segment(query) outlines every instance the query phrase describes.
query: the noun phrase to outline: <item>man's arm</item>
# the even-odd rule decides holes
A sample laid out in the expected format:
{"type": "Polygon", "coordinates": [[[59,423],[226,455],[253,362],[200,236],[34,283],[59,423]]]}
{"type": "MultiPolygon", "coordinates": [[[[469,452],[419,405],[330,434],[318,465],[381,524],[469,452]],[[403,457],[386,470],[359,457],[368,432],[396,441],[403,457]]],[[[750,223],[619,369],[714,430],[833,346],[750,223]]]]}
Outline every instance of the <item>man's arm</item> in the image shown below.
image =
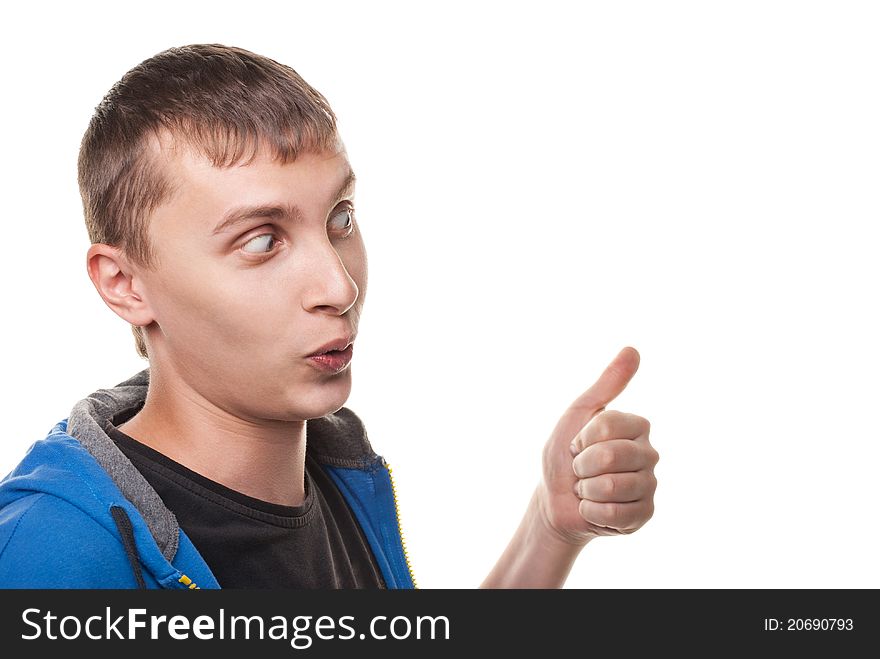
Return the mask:
{"type": "Polygon", "coordinates": [[[557,588],[563,585],[581,549],[594,537],[632,533],[649,520],[654,512],[653,496],[657,483],[653,471],[660,457],[649,441],[650,423],[640,416],[604,409],[626,386],[638,368],[640,357],[634,348],[624,348],[591,387],[574,401],[560,419],[544,447],[542,458],[542,478],[534,492],[523,518],[512,539],[481,587],[488,588],[557,588]]]}

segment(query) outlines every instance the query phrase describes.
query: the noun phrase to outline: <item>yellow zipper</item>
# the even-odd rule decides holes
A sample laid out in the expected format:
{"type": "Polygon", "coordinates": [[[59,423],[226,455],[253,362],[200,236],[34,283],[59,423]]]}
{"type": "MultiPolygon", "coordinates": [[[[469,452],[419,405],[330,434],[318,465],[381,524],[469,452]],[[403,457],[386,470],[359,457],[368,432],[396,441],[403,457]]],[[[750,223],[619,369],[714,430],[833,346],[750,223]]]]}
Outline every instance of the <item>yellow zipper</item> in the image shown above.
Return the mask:
{"type": "Polygon", "coordinates": [[[391,484],[392,491],[399,533],[406,563],[414,588],[418,589],[411,566],[402,529],[395,486],[391,467],[386,461],[385,463],[391,484]]]}

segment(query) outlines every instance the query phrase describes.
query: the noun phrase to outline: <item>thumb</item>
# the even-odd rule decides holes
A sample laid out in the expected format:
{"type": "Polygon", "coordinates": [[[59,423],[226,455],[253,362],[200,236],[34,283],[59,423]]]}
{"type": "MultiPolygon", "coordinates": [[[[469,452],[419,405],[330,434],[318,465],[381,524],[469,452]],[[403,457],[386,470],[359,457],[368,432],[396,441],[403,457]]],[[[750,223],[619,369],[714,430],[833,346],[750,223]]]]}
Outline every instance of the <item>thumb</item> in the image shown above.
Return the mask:
{"type": "Polygon", "coordinates": [[[621,350],[606,368],[595,383],[591,386],[572,403],[565,416],[575,417],[572,420],[581,427],[600,411],[623,391],[638,369],[640,361],[640,355],[635,348],[627,346],[621,350]]]}

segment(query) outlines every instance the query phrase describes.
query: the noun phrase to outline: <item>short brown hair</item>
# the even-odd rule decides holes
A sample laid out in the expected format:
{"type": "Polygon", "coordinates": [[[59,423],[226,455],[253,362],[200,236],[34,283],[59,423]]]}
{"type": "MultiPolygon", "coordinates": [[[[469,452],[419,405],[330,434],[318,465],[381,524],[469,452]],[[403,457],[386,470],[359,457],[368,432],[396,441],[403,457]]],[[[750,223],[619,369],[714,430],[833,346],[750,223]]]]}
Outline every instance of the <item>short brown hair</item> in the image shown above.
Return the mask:
{"type": "MultiPolygon", "coordinates": [[[[338,145],[337,120],[326,99],[292,68],[244,49],[216,44],[197,44],[167,49],[135,66],[114,84],[98,106],[83,137],[78,160],[78,180],[90,242],[114,245],[140,266],[153,269],[157,264],[148,236],[147,216],[168,198],[173,188],[149,147],[149,139],[167,133],[203,154],[218,168],[248,162],[264,147],[282,163],[292,162],[301,152],[330,150],[338,145]]],[[[149,359],[142,327],[132,326],[138,355],[149,359]]]]}

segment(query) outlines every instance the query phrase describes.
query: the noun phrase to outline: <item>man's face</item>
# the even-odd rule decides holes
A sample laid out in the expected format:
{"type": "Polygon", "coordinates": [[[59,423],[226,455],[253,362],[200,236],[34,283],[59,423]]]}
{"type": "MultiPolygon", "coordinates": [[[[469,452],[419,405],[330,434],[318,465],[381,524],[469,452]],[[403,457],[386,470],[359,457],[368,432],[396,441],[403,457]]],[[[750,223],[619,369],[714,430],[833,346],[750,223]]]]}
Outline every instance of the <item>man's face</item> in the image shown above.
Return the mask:
{"type": "Polygon", "coordinates": [[[367,285],[367,254],[353,214],[354,187],[346,151],[301,154],[295,162],[281,166],[262,153],[247,166],[219,169],[187,149],[177,149],[162,164],[178,190],[150,218],[150,237],[160,266],[154,271],[140,272],[142,286],[158,327],[150,327],[151,368],[186,384],[208,400],[239,418],[251,421],[312,419],[340,409],[351,391],[351,363],[337,374],[317,369],[308,357],[332,340],[356,334],[367,285]],[[218,225],[231,218],[243,218],[217,230],[218,225]]]}

